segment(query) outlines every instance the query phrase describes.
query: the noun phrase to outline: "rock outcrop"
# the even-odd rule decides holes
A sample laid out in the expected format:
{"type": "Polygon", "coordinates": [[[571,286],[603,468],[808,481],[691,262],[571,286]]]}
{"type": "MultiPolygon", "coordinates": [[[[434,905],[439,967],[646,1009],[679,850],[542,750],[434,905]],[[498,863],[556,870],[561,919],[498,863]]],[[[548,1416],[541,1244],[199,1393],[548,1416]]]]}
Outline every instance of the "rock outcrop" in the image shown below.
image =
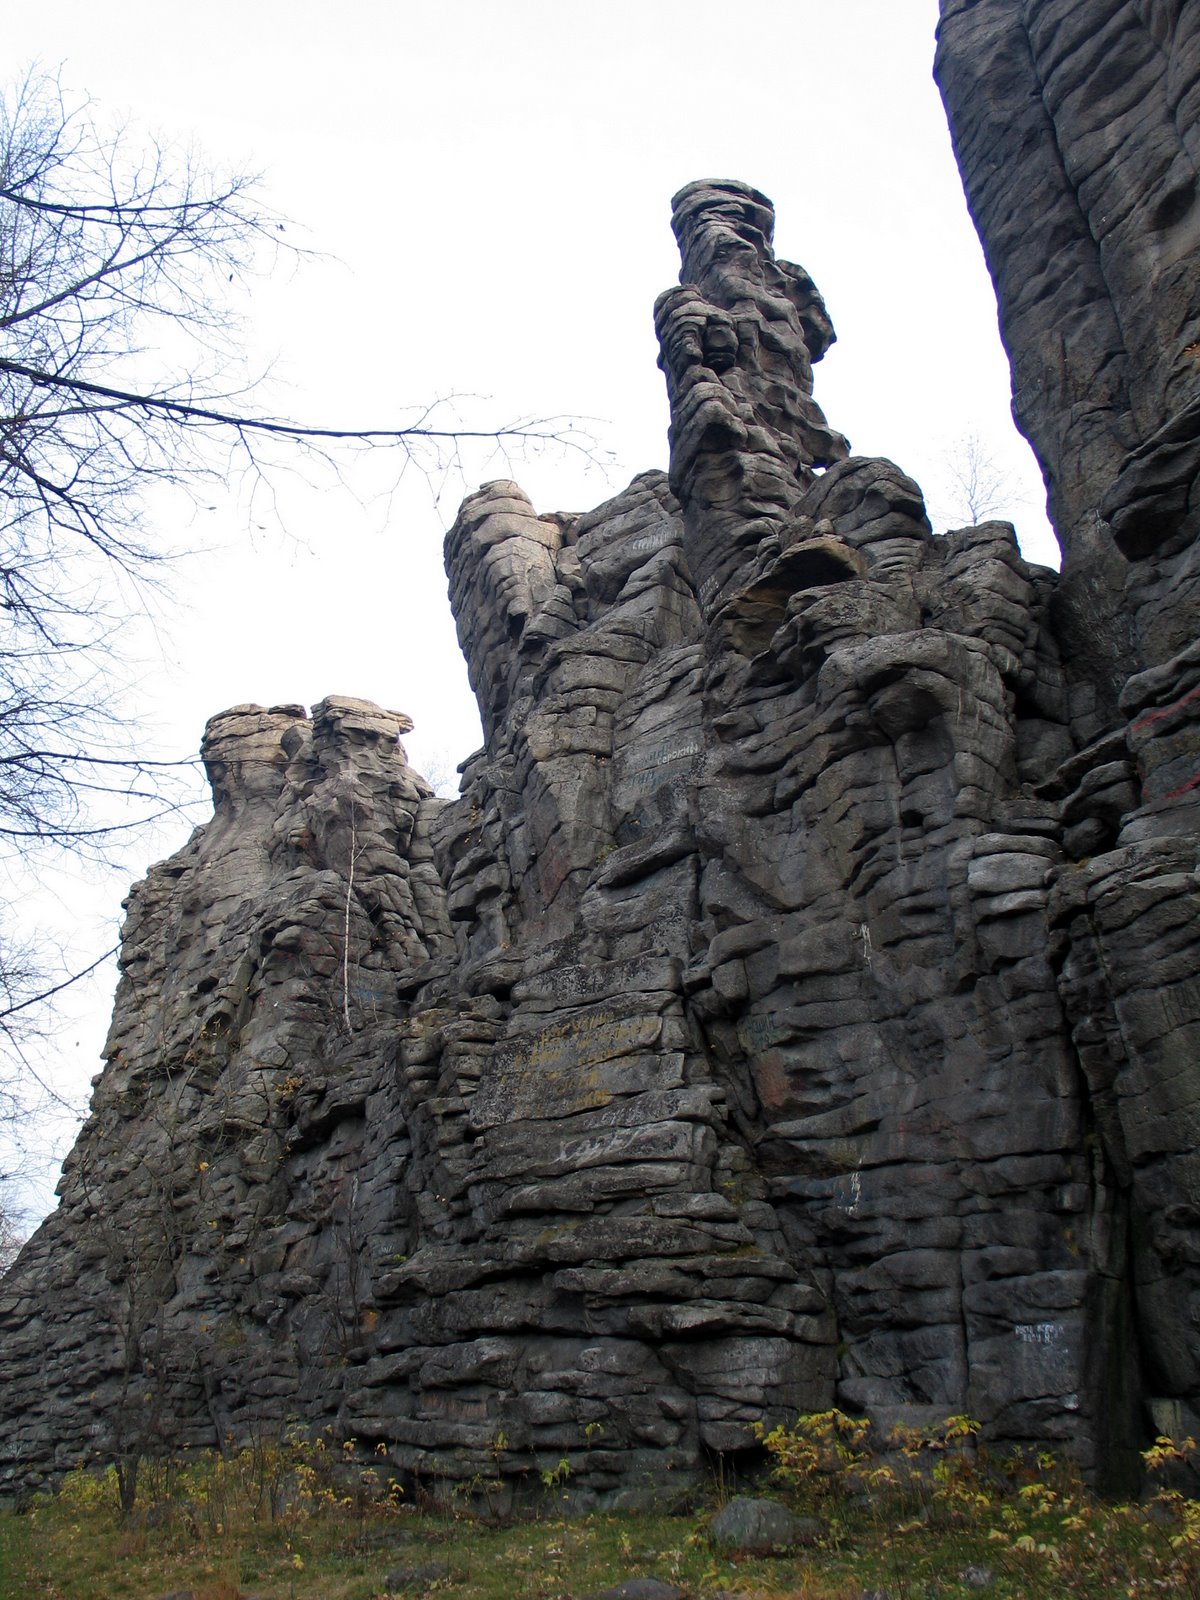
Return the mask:
{"type": "Polygon", "coordinates": [[[1200,197],[1196,188],[1200,141],[1200,27],[1189,6],[1170,0],[942,0],[936,72],[947,108],[964,185],[997,291],[1002,334],[1012,362],[1014,417],[1040,459],[1064,556],[1059,628],[1070,647],[1078,726],[1095,735],[1119,719],[1118,698],[1130,673],[1164,663],[1193,640],[1200,597],[1194,486],[1200,469],[1200,197]]]}
{"type": "Polygon", "coordinates": [[[770,202],[745,184],[690,184],[674,201],[684,271],[655,311],[672,412],[670,477],[650,471],[592,513],[539,515],[515,483],[489,483],[465,502],[445,544],[451,596],[486,734],[455,801],[437,800],[404,761],[404,718],[355,701],[224,713],[205,735],[215,818],[132,894],[106,1066],[51,1217],[0,1286],[0,1470],[12,1486],[42,1480],[78,1460],[326,1424],[410,1474],[512,1493],[553,1470],[583,1505],[686,1491],[711,1454],[753,1450],[753,1425],[836,1403],[887,1423],[971,1411],[995,1440],[1069,1447],[1090,1471],[1119,1474],[1142,1439],[1149,1401],[1183,1418],[1194,1404],[1188,1031],[1197,1007],[1190,713],[1200,694],[1200,651],[1143,667],[1122,689],[1125,720],[1095,729],[1107,700],[1064,655],[1058,576],[1024,562],[1007,523],[932,534],[918,486],[891,461],[854,457],[812,399],[812,371],[834,334],[812,280],[772,254],[770,202]]]}
{"type": "Polygon", "coordinates": [[[1062,796],[1066,856],[1050,897],[1051,955],[1083,1072],[1102,1178],[1130,1209],[1127,1267],[1134,1319],[1126,1362],[1148,1386],[1159,1427],[1194,1432],[1200,1377],[1196,1224],[1200,1217],[1197,839],[1200,829],[1200,376],[1200,15],[1175,0],[942,0],[937,69],[967,194],[993,277],[1013,375],[1014,415],[1040,458],[1064,557],[1054,608],[1079,753],[1047,792],[1062,796]]]}

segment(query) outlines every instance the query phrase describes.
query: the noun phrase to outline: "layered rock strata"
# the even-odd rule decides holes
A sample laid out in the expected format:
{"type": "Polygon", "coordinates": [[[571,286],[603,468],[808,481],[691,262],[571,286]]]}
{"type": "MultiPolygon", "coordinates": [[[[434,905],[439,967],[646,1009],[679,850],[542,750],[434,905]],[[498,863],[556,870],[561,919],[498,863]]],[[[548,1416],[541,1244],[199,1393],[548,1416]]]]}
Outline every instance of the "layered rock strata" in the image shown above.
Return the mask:
{"type": "Polygon", "coordinates": [[[1118,697],[1130,672],[1161,665],[1192,640],[1200,600],[1195,486],[1200,467],[1200,200],[1196,184],[1200,150],[1200,29],[1189,5],[1165,0],[942,0],[936,72],[945,101],[966,193],[997,291],[1001,329],[1012,362],[1014,417],[1039,457],[1064,555],[1060,622],[1078,665],[1075,717],[1092,734],[1118,720],[1118,697]]]}
{"type": "Polygon", "coordinates": [[[565,1462],[578,1505],[687,1491],[711,1455],[754,1450],[753,1425],[836,1403],[887,1423],[971,1411],[995,1440],[1069,1446],[1089,1469],[1116,1471],[1141,1439],[1147,1397],[1181,1410],[1192,1403],[1191,1339],[1169,1331],[1186,1295],[1187,1098],[1169,1041],[1195,986],[1186,855],[1189,705],[1174,670],[1146,670],[1126,690],[1132,723],[1081,751],[1078,681],[1063,667],[1056,574],[1024,562],[1007,523],[933,535],[918,486],[890,461],[854,457],[812,400],[812,369],[834,334],[812,280],[772,254],[770,202],[745,184],[690,184],[674,201],[684,271],[655,309],[672,411],[671,474],[647,473],[592,513],[539,515],[515,483],[491,483],[466,500],[445,544],[451,596],[486,734],[454,801],[437,800],[405,764],[401,716],[351,701],[224,713],[205,735],[215,819],[133,892],[123,942],[121,990],[91,1117],[64,1172],[60,1204],[0,1288],[0,1460],[7,1484],[36,1482],[76,1461],[323,1424],[417,1477],[486,1487],[492,1504],[565,1462]],[[1151,984],[1139,980],[1136,949],[1159,960],[1151,984]]]}
{"type": "Polygon", "coordinates": [[[1064,555],[1054,614],[1069,682],[1072,733],[1082,750],[1046,792],[1062,800],[1066,857],[1050,896],[1051,956],[1087,1085],[1099,1165],[1130,1217],[1127,1268],[1135,1320],[1127,1363],[1147,1383],[1161,1429],[1194,1432],[1200,1381],[1196,1328],[1200,1304],[1196,1228],[1200,1213],[1196,838],[1200,830],[1200,504],[1200,15],[1176,0],[942,0],[936,68],[970,205],[992,273],[1013,374],[1014,415],[1040,458],[1064,555]]]}

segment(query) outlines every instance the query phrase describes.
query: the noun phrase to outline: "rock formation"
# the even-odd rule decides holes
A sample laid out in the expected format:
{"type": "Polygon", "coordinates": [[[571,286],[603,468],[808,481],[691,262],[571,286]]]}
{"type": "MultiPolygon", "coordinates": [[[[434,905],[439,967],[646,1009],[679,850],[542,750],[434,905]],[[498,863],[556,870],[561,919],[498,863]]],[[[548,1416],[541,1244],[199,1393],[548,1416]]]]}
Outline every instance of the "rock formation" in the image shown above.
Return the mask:
{"type": "Polygon", "coordinates": [[[997,289],[1002,331],[1012,364],[1015,418],[1040,457],[1064,557],[1055,611],[1078,754],[1060,773],[1066,857],[1051,896],[1050,952],[1087,1089],[1098,1167],[1129,1217],[1124,1269],[1132,1294],[1127,1366],[1147,1385],[1158,1427],[1194,1432],[1200,1384],[1198,1224],[1200,1220],[1197,837],[1200,832],[1200,279],[1200,15],[1178,0],[942,0],[937,70],[969,201],[997,289]]]}
{"type": "Polygon", "coordinates": [[[890,461],[854,457],[812,399],[812,372],[834,332],[808,275],[773,256],[771,204],[743,183],[690,184],[673,202],[684,271],[655,309],[672,416],[670,477],[652,471],[587,515],[539,515],[515,483],[490,483],[466,500],[445,543],[450,592],[486,734],[454,801],[437,800],[405,763],[402,716],[354,701],[225,712],[205,734],[215,818],[132,893],[107,1063],[51,1216],[0,1287],[0,1471],[10,1487],[40,1481],[76,1461],[325,1424],[412,1475],[513,1493],[565,1459],[578,1505],[687,1491],[712,1454],[753,1450],[753,1425],[836,1403],[887,1423],[971,1411],[995,1440],[1066,1446],[1099,1475],[1121,1472],[1154,1412],[1189,1417],[1195,1400],[1187,1035],[1197,998],[1189,712],[1200,693],[1200,650],[1145,664],[1122,691],[1127,720],[1100,726],[1111,695],[1064,655],[1063,585],[1023,558],[1002,522],[933,536],[917,485],[890,461]]]}

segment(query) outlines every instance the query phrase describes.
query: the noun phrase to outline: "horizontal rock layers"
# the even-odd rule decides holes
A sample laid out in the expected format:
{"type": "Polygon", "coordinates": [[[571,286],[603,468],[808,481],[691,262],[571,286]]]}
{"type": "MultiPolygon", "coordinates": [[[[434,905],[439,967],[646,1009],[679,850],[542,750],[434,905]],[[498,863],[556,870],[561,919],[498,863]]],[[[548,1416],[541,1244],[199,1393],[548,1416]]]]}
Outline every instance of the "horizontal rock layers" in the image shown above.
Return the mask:
{"type": "Polygon", "coordinates": [[[1059,628],[1069,651],[1078,722],[1093,736],[1118,719],[1118,697],[1130,672],[1162,664],[1193,640],[1200,594],[1195,485],[1200,468],[1200,198],[1196,190],[1200,139],[1200,27],[1189,6],[1164,0],[942,0],[936,73],[947,108],[966,193],[996,287],[1002,332],[1012,363],[1014,416],[1040,459],[1064,556],[1059,628]]]}
{"type": "Polygon", "coordinates": [[[451,596],[486,734],[455,801],[438,800],[405,764],[402,717],[355,701],[224,713],[205,735],[215,818],[132,894],[106,1066],[51,1217],[0,1288],[0,1482],[35,1483],[75,1462],[324,1424],[411,1474],[507,1495],[556,1472],[580,1505],[686,1491],[712,1454],[753,1450],[753,1425],[836,1403],[887,1423],[971,1411],[995,1440],[1068,1446],[1088,1468],[1117,1470],[1140,1441],[1149,1398],[1184,1415],[1195,1399],[1186,1331],[1188,1100],[1175,1034],[1192,1023],[1188,762],[1191,664],[1147,667],[1124,689],[1128,713],[1100,732],[1060,642],[1057,575],[1024,562],[1006,523],[932,535],[918,486],[890,461],[855,457],[812,400],[812,369],[834,334],[812,280],[772,254],[770,202],[745,184],[690,184],[674,201],[684,272],[654,311],[672,410],[672,462],[586,515],[539,515],[515,483],[490,483],[466,500],[445,543],[451,596]]]}
{"type": "Polygon", "coordinates": [[[1040,458],[1065,558],[1054,611],[1080,754],[1047,792],[1062,796],[1067,865],[1058,873],[1050,901],[1051,955],[1087,1085],[1098,1162],[1130,1218],[1126,1273],[1134,1292],[1129,1369],[1139,1365],[1160,1430],[1194,1432],[1199,1375],[1196,1326],[1200,1299],[1196,1238],[1200,1198],[1196,867],[1200,784],[1200,508],[1200,18],[1193,7],[1167,0],[942,0],[937,72],[969,201],[994,280],[1013,375],[1014,415],[1040,458]]]}

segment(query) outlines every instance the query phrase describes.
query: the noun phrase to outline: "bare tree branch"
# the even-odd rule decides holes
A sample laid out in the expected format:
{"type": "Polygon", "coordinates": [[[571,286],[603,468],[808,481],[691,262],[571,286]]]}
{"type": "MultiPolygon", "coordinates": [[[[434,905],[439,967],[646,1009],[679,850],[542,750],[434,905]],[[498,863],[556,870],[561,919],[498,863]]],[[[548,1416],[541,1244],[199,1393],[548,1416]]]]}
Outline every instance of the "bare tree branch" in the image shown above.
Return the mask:
{"type": "Polygon", "coordinates": [[[1024,501],[1011,472],[998,462],[987,443],[978,432],[971,430],[960,437],[945,457],[945,472],[952,485],[951,517],[971,525],[978,525],[992,518],[1011,512],[1024,501]]]}
{"type": "Polygon", "coordinates": [[[0,1024],[6,1024],[8,1018],[33,1006],[40,1005],[88,976],[118,951],[119,946],[113,946],[84,968],[58,983],[19,1003],[0,1009],[0,1024]]]}
{"type": "MultiPolygon", "coordinates": [[[[442,471],[466,440],[492,439],[499,448],[563,445],[591,452],[590,440],[562,418],[527,418],[493,429],[444,425],[436,403],[417,409],[411,418],[351,426],[292,420],[254,406],[255,378],[245,370],[242,306],[247,283],[305,255],[286,240],[286,223],[263,202],[255,175],[212,170],[190,156],[107,127],[87,102],[71,103],[53,78],[32,74],[0,103],[0,868],[61,851],[105,862],[113,843],[184,803],[194,762],[145,759],[121,715],[120,627],[168,568],[170,555],[144,523],[146,489],[166,484],[189,490],[240,469],[253,487],[296,460],[331,465],[336,472],[359,451],[395,450],[398,477],[410,460],[426,471],[442,471]]],[[[0,1042],[83,975],[5,974],[6,953],[24,948],[4,925],[0,944],[0,1042]]]]}
{"type": "MultiPolygon", "coordinates": [[[[72,377],[43,373],[0,358],[0,371],[26,378],[36,387],[66,389],[77,395],[91,395],[114,402],[103,411],[134,410],[166,417],[179,424],[204,423],[235,431],[239,436],[272,435],[295,441],[311,439],[367,443],[400,444],[418,440],[462,441],[472,439],[530,441],[587,448],[572,437],[574,424],[565,417],[530,418],[518,420],[493,429],[435,428],[417,425],[354,428],[313,426],[283,419],[243,415],[177,399],[167,395],[130,392],[72,377]]],[[[96,414],[96,408],[82,406],[58,415],[96,414]]],[[[0,428],[10,419],[0,418],[0,428]]]]}

